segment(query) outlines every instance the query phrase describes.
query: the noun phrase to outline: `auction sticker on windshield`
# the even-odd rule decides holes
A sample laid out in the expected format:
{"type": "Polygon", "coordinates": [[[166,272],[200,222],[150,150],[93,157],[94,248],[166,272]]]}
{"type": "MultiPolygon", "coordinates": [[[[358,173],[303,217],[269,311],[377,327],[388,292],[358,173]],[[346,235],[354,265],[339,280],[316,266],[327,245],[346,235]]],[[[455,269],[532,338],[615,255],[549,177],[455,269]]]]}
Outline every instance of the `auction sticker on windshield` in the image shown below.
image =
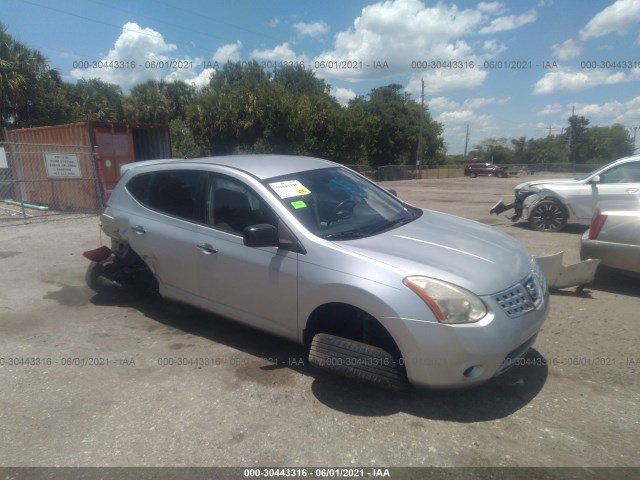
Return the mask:
{"type": "Polygon", "coordinates": [[[268,184],[282,199],[299,196],[309,195],[311,192],[305,187],[297,180],[290,180],[292,181],[277,182],[268,184]]]}

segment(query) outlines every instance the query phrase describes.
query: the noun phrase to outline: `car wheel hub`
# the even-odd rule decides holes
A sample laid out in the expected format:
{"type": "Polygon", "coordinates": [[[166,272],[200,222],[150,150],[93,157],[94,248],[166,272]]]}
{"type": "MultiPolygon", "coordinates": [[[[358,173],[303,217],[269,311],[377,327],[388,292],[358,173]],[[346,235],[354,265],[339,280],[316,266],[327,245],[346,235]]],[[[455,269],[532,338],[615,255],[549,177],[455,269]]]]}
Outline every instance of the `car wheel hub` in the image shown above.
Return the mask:
{"type": "Polygon", "coordinates": [[[560,207],[552,204],[548,204],[546,205],[542,205],[535,210],[532,220],[537,227],[542,230],[555,230],[561,227],[564,215],[560,207]]]}

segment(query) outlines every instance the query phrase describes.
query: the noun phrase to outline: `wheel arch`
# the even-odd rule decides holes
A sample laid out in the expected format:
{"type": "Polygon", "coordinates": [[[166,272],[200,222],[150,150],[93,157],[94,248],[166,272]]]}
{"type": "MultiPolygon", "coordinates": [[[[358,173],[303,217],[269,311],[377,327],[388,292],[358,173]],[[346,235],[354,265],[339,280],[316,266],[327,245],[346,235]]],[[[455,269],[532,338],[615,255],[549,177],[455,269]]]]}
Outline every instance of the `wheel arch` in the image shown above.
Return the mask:
{"type": "Polygon", "coordinates": [[[402,354],[396,342],[389,331],[372,315],[363,309],[349,303],[339,302],[328,302],[316,307],[309,316],[302,334],[302,339],[306,350],[308,351],[314,336],[319,333],[325,333],[346,338],[382,348],[390,353],[397,359],[401,358],[402,354]]]}

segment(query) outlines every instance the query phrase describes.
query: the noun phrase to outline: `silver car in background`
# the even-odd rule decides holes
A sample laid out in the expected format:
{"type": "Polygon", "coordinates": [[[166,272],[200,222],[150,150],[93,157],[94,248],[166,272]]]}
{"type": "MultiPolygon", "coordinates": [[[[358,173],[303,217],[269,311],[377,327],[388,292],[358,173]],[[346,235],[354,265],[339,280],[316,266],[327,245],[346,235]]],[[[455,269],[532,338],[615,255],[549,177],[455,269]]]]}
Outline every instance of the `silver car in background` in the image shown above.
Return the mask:
{"type": "Polygon", "coordinates": [[[548,290],[542,273],[534,259],[517,241],[482,224],[454,216],[413,207],[353,171],[329,161],[305,157],[253,155],[170,161],[148,161],[127,165],[101,219],[103,231],[111,238],[112,245],[84,253],[92,262],[86,275],[89,286],[98,292],[144,290],[156,283],[161,296],[193,305],[305,345],[311,364],[343,375],[397,388],[409,383],[421,387],[460,387],[480,384],[511,367],[532,346],[548,311],[548,290]]]}
{"type": "Polygon", "coordinates": [[[600,259],[600,265],[636,275],[640,273],[640,201],[636,200],[623,203],[604,203],[599,205],[597,214],[593,221],[589,230],[582,235],[581,242],[580,255],[582,259],[600,259]]]}
{"type": "Polygon", "coordinates": [[[640,155],[620,159],[597,169],[580,179],[541,179],[520,184],[515,187],[515,198],[513,203],[506,204],[499,202],[490,210],[490,214],[499,214],[513,208],[515,212],[511,221],[527,220],[533,230],[550,232],[561,231],[569,223],[589,225],[594,215],[598,203],[604,201],[624,201],[638,197],[640,193],[640,155]]]}

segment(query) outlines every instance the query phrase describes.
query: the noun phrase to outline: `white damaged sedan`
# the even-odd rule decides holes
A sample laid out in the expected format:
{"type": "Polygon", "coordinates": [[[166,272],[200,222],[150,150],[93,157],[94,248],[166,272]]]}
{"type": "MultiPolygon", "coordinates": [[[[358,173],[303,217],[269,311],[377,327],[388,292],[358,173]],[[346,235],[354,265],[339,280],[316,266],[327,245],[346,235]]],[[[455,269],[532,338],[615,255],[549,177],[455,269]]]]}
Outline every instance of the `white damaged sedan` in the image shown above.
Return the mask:
{"type": "Polygon", "coordinates": [[[536,261],[517,241],[479,223],[409,205],[360,175],[336,163],[308,157],[255,155],[141,162],[127,165],[101,219],[103,231],[111,238],[111,245],[84,253],[92,262],[86,275],[89,286],[101,294],[157,289],[163,297],[184,302],[303,344],[311,364],[340,374],[390,387],[414,386],[437,388],[479,385],[510,367],[532,346],[548,312],[548,288],[536,261]]]}

